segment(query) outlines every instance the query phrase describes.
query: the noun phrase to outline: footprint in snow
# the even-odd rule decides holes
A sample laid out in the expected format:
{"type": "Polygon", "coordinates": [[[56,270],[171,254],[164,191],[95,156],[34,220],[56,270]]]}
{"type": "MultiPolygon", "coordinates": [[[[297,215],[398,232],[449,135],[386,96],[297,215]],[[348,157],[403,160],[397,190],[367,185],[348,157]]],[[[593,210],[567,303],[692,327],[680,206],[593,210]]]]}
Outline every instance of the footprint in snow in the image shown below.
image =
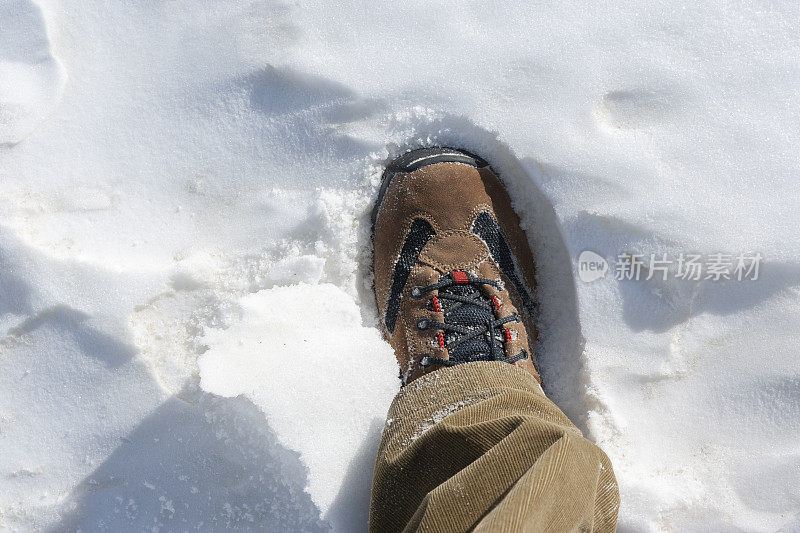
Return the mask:
{"type": "Polygon", "coordinates": [[[618,130],[626,130],[645,129],[666,122],[676,109],[672,96],[665,92],[642,89],[633,90],[617,90],[606,93],[598,103],[595,110],[595,115],[602,126],[618,130]]]}
{"type": "Polygon", "coordinates": [[[52,112],[60,98],[65,79],[65,71],[53,53],[42,10],[30,0],[8,0],[0,3],[0,145],[12,146],[23,139],[52,112]]]}

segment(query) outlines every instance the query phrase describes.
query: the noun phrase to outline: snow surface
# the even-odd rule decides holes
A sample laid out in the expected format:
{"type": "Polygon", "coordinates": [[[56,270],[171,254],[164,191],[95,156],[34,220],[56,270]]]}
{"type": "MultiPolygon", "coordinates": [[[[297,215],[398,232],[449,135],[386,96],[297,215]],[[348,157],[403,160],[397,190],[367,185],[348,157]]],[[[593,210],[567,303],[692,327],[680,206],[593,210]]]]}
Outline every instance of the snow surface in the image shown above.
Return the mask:
{"type": "Polygon", "coordinates": [[[488,160],[504,176],[537,257],[542,334],[539,349],[547,394],[612,458],[622,491],[620,531],[800,531],[800,187],[800,5],[796,2],[401,2],[133,2],[0,0],[0,529],[14,531],[365,530],[373,455],[396,376],[390,349],[379,337],[370,281],[369,212],[384,162],[410,147],[441,143],[469,148],[488,160]],[[578,281],[574,261],[587,248],[610,260],[620,253],[761,253],[764,257],[758,282],[578,281]]]}

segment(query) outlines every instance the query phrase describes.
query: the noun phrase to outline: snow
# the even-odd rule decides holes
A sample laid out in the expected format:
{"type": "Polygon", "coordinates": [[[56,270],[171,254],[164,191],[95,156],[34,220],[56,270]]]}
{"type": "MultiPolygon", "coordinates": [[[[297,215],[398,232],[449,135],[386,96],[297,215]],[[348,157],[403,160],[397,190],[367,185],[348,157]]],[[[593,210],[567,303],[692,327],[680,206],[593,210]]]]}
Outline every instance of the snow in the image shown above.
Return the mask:
{"type": "Polygon", "coordinates": [[[128,2],[7,0],[0,4],[0,530],[165,531],[238,529],[363,531],[374,452],[396,378],[390,348],[380,339],[370,278],[369,213],[384,162],[412,146],[443,144],[467,147],[490,161],[507,182],[538,260],[541,337],[539,347],[546,392],[612,459],[622,490],[620,531],[797,531],[800,523],[800,304],[799,174],[800,170],[800,9],[796,2],[611,3],[425,2],[128,2]],[[617,281],[611,273],[588,284],[577,279],[575,262],[587,249],[610,261],[619,254],[760,253],[764,257],[758,281],[617,281]]]}
{"type": "MultiPolygon", "coordinates": [[[[365,501],[369,501],[369,487],[341,486],[341,474],[349,469],[370,471],[378,447],[372,445],[384,424],[386,409],[397,391],[397,368],[392,351],[375,327],[362,327],[359,308],[349,295],[333,284],[300,284],[266,289],[239,299],[243,317],[228,328],[210,329],[202,340],[210,347],[198,360],[202,389],[224,397],[244,395],[263,411],[281,442],[288,448],[300,452],[300,459],[309,467],[308,492],[323,514],[327,513],[339,491],[360,492],[365,501]],[[358,450],[366,442],[366,450],[358,450]]],[[[326,516],[335,527],[348,517],[326,516]]]]}

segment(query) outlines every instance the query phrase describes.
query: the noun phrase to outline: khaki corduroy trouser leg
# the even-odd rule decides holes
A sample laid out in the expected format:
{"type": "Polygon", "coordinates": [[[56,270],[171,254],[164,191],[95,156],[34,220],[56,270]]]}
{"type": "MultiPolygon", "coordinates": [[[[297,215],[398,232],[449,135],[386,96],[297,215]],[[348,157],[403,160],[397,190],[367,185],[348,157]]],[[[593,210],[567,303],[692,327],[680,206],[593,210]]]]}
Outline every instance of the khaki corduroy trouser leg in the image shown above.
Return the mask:
{"type": "Polygon", "coordinates": [[[559,409],[548,399],[530,374],[505,363],[493,362],[475,362],[441,369],[417,379],[399,392],[389,411],[375,467],[370,512],[370,531],[380,533],[398,531],[458,532],[471,530],[492,532],[543,531],[614,531],[619,503],[618,487],[609,459],[599,448],[587,440],[559,409]]]}

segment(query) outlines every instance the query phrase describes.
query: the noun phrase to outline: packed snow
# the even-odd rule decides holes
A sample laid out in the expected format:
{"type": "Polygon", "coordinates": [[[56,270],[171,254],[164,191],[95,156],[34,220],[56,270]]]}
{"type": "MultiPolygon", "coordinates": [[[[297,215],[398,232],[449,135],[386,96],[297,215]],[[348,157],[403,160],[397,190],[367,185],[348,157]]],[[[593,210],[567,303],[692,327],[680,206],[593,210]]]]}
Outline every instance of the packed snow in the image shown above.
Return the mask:
{"type": "MultiPolygon", "coordinates": [[[[376,442],[384,425],[387,407],[397,390],[397,370],[392,351],[376,327],[363,327],[358,306],[346,292],[334,285],[298,283],[250,294],[239,301],[242,311],[242,318],[226,329],[210,329],[203,340],[210,348],[198,361],[203,390],[225,397],[245,396],[261,407],[279,438],[288,448],[298,451],[309,472],[307,491],[323,513],[328,511],[340,491],[360,494],[364,506],[369,500],[370,477],[362,474],[371,470],[377,449],[376,442]],[[361,476],[347,485],[342,484],[341,475],[350,471],[361,476]],[[357,371],[364,366],[370,371],[357,371]]],[[[346,526],[349,516],[337,509],[334,516],[325,516],[336,526],[346,526]]]]}
{"type": "Polygon", "coordinates": [[[0,0],[0,531],[365,530],[372,466],[385,413],[399,384],[391,348],[381,339],[371,287],[369,217],[384,163],[409,148],[442,144],[470,149],[488,160],[507,183],[537,259],[540,338],[538,349],[546,392],[612,460],[621,487],[620,531],[800,531],[800,156],[800,7],[797,2],[364,2],[0,0]],[[677,257],[686,254],[762,257],[757,279],[680,279],[674,263],[663,275],[645,267],[641,280],[617,280],[620,257],[677,257]],[[588,249],[609,263],[608,272],[589,283],[579,279],[578,258],[588,249]]]}

